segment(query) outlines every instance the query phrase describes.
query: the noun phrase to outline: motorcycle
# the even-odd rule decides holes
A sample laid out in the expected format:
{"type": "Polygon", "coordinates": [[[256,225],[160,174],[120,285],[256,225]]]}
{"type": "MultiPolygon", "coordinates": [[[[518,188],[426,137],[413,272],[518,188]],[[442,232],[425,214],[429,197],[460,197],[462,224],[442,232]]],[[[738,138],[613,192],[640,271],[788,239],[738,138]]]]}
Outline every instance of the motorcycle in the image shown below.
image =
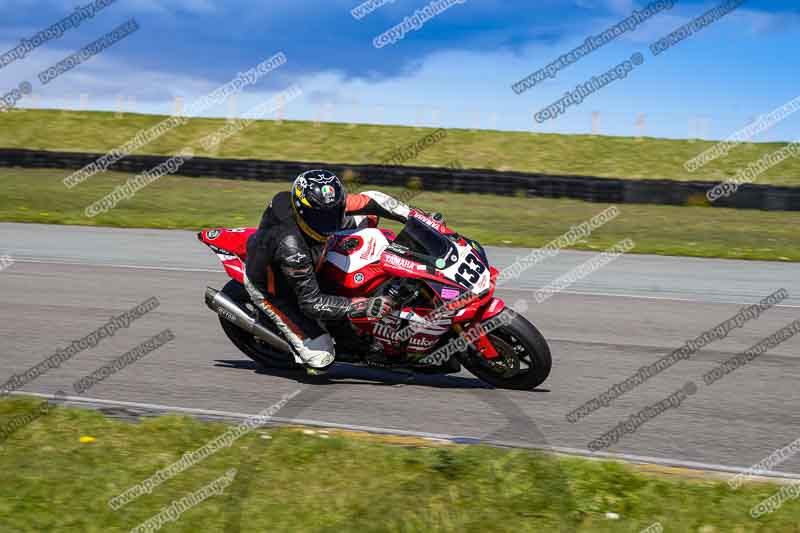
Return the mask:
{"type": "MultiPolygon", "coordinates": [[[[371,216],[368,226],[337,232],[329,240],[317,275],[322,292],[350,297],[390,296],[397,307],[380,320],[372,318],[350,318],[324,324],[336,343],[336,362],[432,374],[460,373],[462,365],[477,378],[498,388],[531,390],[546,381],[552,366],[550,350],[546,340],[534,325],[494,295],[498,270],[491,266],[482,245],[447,228],[442,216],[413,209],[400,233],[378,227],[377,220],[371,216]]],[[[253,303],[243,285],[247,243],[255,228],[217,228],[200,231],[197,238],[217,254],[231,280],[220,290],[208,287],[205,294],[206,305],[218,315],[223,331],[237,348],[260,365],[285,369],[298,368],[292,347],[253,303]]]]}

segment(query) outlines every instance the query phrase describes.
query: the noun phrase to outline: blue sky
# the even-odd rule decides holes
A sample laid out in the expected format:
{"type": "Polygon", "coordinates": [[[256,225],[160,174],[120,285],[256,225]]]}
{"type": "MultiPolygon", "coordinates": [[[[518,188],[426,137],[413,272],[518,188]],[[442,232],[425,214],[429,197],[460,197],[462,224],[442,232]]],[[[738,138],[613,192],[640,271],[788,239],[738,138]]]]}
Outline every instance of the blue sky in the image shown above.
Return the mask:
{"type": "MultiPolygon", "coordinates": [[[[358,21],[350,13],[360,0],[291,1],[285,0],[119,0],[90,20],[0,71],[2,93],[26,80],[33,84],[35,97],[21,101],[23,107],[79,108],[79,94],[88,94],[88,108],[115,110],[121,97],[127,110],[168,114],[174,109],[174,97],[197,98],[281,50],[289,62],[237,97],[236,108],[241,113],[296,82],[305,94],[287,107],[286,118],[473,127],[546,132],[589,133],[594,112],[599,113],[600,132],[618,135],[635,135],[637,118],[643,114],[645,134],[663,137],[685,137],[690,133],[709,138],[724,138],[756,116],[800,96],[800,6],[787,0],[751,0],[723,19],[656,58],[649,53],[648,45],[723,1],[676,0],[675,6],[562,71],[558,76],[517,96],[509,86],[648,3],[629,0],[469,0],[456,4],[394,44],[376,50],[373,39],[431,0],[394,0],[358,21]],[[607,70],[639,50],[646,61],[625,79],[614,82],[555,120],[536,125],[532,114],[562,97],[565,91],[607,70]],[[38,73],[134,16],[142,29],[44,87],[35,79],[38,73]]],[[[91,0],[1,0],[0,54],[91,0]]],[[[800,112],[757,140],[793,140],[799,136],[800,112]]],[[[219,106],[206,114],[223,117],[230,113],[228,106],[219,106]]]]}

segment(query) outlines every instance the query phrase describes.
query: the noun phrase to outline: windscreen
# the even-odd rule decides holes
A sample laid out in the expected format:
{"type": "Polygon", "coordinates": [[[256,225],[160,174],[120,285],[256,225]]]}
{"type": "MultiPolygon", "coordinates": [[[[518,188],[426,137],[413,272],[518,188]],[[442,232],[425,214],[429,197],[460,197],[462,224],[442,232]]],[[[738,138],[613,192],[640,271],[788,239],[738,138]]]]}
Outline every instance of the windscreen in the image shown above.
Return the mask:
{"type": "Polygon", "coordinates": [[[416,252],[430,255],[436,258],[444,257],[450,249],[450,242],[446,237],[423,222],[415,218],[409,218],[404,228],[400,233],[395,241],[397,243],[407,247],[416,252]]]}

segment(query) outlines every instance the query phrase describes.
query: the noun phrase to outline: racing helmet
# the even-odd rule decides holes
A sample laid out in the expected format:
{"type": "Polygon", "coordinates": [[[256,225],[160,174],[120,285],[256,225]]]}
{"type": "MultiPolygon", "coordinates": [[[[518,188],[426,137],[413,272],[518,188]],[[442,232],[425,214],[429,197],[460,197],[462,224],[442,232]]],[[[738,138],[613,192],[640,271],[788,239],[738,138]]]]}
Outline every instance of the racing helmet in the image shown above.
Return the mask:
{"type": "Polygon", "coordinates": [[[293,183],[291,195],[294,217],[302,232],[313,240],[320,242],[326,241],[330,235],[342,228],[345,220],[346,200],[346,192],[344,186],[339,178],[331,172],[326,170],[310,170],[299,174],[293,183]]]}

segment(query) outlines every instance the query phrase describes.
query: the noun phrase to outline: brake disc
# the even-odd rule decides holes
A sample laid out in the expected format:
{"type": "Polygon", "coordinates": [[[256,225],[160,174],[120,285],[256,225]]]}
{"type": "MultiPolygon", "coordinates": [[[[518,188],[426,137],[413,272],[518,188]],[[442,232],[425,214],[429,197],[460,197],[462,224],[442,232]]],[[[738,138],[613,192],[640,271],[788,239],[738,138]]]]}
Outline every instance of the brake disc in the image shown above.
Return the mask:
{"type": "Polygon", "coordinates": [[[493,345],[500,355],[499,357],[487,361],[492,368],[500,373],[503,377],[508,378],[512,377],[520,372],[520,361],[513,346],[499,337],[490,334],[489,336],[493,345]]]}

